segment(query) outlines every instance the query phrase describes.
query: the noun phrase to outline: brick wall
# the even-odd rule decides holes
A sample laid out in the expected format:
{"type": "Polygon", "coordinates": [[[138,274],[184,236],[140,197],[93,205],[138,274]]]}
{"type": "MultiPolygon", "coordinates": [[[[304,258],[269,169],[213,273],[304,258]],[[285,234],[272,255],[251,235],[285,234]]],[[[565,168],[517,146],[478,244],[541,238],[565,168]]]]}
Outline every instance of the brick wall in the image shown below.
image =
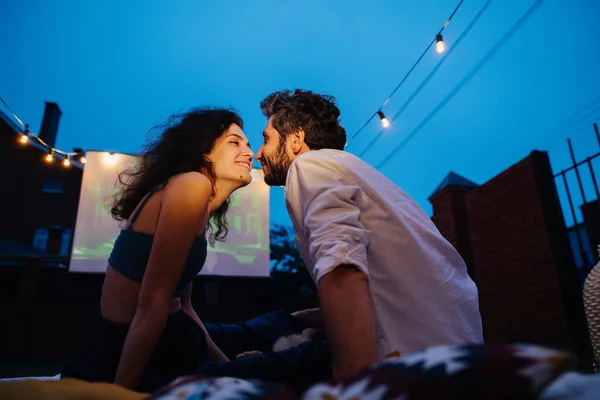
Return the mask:
{"type": "Polygon", "coordinates": [[[479,187],[470,189],[447,187],[430,199],[434,211],[433,220],[442,234],[456,247],[467,263],[471,274],[478,285],[485,340],[489,342],[528,342],[571,349],[579,354],[585,354],[586,342],[585,328],[575,270],[571,258],[566,229],[560,207],[547,153],[534,151],[529,156],[479,187]]]}
{"type": "Polygon", "coordinates": [[[471,247],[471,241],[468,220],[468,203],[466,194],[470,189],[454,186],[448,186],[433,196],[430,200],[433,206],[433,221],[444,236],[459,252],[463,257],[468,269],[470,276],[474,279],[475,273],[473,267],[473,263],[471,247]]]}

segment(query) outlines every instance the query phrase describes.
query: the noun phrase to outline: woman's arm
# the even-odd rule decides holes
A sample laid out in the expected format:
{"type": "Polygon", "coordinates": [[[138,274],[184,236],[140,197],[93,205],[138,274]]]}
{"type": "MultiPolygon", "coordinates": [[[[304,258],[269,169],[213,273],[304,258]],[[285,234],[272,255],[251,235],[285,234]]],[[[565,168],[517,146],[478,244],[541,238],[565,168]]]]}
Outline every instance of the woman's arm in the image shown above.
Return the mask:
{"type": "Polygon", "coordinates": [[[136,312],[127,335],[116,374],[115,383],[127,388],[135,388],[164,330],[168,315],[169,306],[173,293],[180,278],[193,240],[206,226],[208,202],[212,192],[212,186],[208,178],[199,173],[186,173],[171,180],[164,190],[161,202],[161,207],[149,260],[141,283],[136,312]]]}
{"type": "Polygon", "coordinates": [[[207,342],[207,347],[209,356],[212,361],[219,362],[225,362],[229,361],[228,357],[224,354],[214,342],[208,333],[202,322],[199,318],[193,307],[191,302],[192,290],[192,281],[186,287],[183,293],[181,301],[182,301],[182,307],[183,311],[187,314],[201,327],[204,332],[207,342]]]}

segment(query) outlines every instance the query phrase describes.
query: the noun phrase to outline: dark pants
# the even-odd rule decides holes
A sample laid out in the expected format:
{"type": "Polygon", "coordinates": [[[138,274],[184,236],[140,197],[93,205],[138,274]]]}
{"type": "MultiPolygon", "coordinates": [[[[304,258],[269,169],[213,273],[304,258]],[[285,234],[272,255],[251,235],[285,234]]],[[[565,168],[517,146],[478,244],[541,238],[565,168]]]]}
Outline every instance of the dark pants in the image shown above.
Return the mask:
{"type": "MultiPolygon", "coordinates": [[[[169,316],[163,333],[146,367],[136,390],[142,392],[150,392],[170,382],[180,376],[197,373],[198,365],[204,364],[208,359],[205,334],[194,320],[182,311],[169,316]]],[[[92,382],[114,382],[123,347],[129,328],[129,324],[119,324],[100,318],[98,338],[88,347],[67,361],[61,375],[62,379],[69,377],[92,382]]]]}
{"type": "MultiPolygon", "coordinates": [[[[156,348],[136,390],[144,392],[151,392],[160,387],[183,375],[200,374],[213,377],[225,376],[246,379],[257,379],[282,383],[297,391],[302,391],[313,383],[331,378],[331,358],[327,342],[307,342],[300,345],[277,353],[270,351],[274,343],[279,337],[301,331],[296,321],[290,314],[282,311],[267,313],[242,323],[234,324],[205,323],[207,331],[214,342],[231,361],[223,363],[209,361],[206,349],[206,339],[201,328],[182,311],[169,316],[165,331],[156,348]],[[263,354],[236,359],[236,355],[253,350],[263,351],[263,354]]],[[[93,382],[114,382],[116,371],[130,324],[117,324],[101,318],[99,337],[92,345],[68,361],[62,373],[63,378],[70,377],[93,382]]]]}
{"type": "Polygon", "coordinates": [[[238,324],[205,324],[206,329],[215,343],[232,361],[220,363],[210,361],[201,366],[199,373],[208,376],[225,376],[246,379],[257,379],[281,383],[299,392],[303,391],[309,386],[317,382],[332,379],[331,355],[327,341],[311,341],[276,353],[270,350],[277,339],[282,336],[301,331],[296,321],[288,312],[272,312],[238,324]],[[262,354],[236,359],[235,355],[252,350],[262,351],[262,354]]]}

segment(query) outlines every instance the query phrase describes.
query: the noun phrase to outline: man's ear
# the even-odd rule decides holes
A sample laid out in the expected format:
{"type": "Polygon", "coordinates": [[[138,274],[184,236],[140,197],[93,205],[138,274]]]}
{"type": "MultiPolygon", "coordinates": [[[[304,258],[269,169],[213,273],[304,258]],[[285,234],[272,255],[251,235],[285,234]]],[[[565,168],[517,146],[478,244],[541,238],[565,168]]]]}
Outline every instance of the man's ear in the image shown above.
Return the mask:
{"type": "Polygon", "coordinates": [[[300,128],[296,131],[289,134],[291,142],[291,148],[294,154],[299,154],[302,149],[304,145],[305,134],[304,130],[300,128]]]}

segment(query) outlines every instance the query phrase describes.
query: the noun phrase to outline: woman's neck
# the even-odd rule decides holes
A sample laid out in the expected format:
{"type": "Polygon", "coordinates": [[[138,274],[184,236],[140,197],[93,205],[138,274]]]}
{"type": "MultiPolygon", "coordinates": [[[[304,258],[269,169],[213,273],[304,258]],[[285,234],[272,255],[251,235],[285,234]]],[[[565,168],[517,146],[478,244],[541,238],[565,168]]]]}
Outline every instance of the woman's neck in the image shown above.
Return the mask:
{"type": "Polygon", "coordinates": [[[232,183],[228,182],[216,181],[214,184],[214,192],[213,197],[209,200],[208,208],[209,214],[211,214],[220,207],[237,188],[232,183]]]}

